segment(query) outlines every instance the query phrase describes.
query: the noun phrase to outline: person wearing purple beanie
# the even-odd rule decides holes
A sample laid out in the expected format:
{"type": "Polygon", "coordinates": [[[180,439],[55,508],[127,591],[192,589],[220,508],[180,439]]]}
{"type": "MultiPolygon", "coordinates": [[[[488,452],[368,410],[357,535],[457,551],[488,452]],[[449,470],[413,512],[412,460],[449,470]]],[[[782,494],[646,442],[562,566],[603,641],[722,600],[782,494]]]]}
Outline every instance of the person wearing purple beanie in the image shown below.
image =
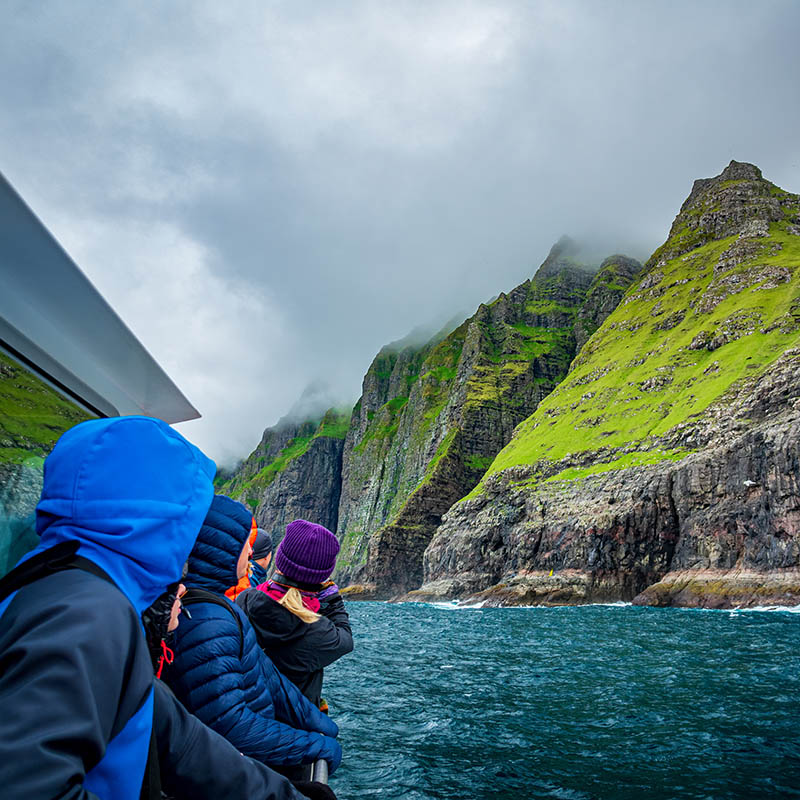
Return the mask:
{"type": "Polygon", "coordinates": [[[299,519],[290,523],[275,553],[275,571],[271,580],[242,592],[235,601],[246,613],[256,633],[259,645],[284,675],[291,680],[312,703],[324,709],[322,698],[323,668],[353,650],[353,641],[349,618],[337,586],[329,579],[334,569],[340,546],[336,536],[322,525],[299,519]]]}

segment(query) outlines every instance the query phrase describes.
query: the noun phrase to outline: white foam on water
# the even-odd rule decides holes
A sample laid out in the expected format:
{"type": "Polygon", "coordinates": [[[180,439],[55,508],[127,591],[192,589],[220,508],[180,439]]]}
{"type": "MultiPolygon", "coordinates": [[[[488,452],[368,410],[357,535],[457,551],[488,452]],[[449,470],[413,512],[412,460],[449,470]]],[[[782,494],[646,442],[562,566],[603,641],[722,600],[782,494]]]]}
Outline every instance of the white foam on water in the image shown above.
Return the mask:
{"type": "MultiPolygon", "coordinates": [[[[518,604],[492,607],[493,608],[508,610],[555,610],[569,608],[604,607],[626,608],[635,606],[629,602],[618,601],[605,603],[591,603],[575,605],[522,605],[518,604]]],[[[426,602],[422,604],[441,609],[454,611],[482,609],[486,607],[487,600],[482,600],[471,603],[456,600],[446,601],[426,602]]]]}
{"type": "Polygon", "coordinates": [[[598,603],[588,604],[594,607],[633,607],[633,603],[629,602],[619,601],[614,602],[598,603]]]}
{"type": "MultiPolygon", "coordinates": [[[[794,606],[762,606],[728,609],[695,608],[675,606],[663,607],[658,610],[665,610],[688,612],[708,612],[733,614],[748,613],[783,613],[800,614],[800,605],[794,606]]],[[[615,601],[617,602],[595,603],[572,605],[513,605],[497,607],[509,610],[552,610],[570,608],[602,607],[613,608],[636,608],[632,602],[615,601]]],[[[448,601],[424,602],[420,604],[448,611],[462,611],[479,610],[485,608],[487,601],[481,600],[474,603],[467,603],[456,600],[448,601]]],[[[419,601],[407,601],[414,604],[419,601]]],[[[651,608],[646,605],[640,608],[651,608]]],[[[397,605],[407,604],[402,602],[397,605]]]]}
{"type": "Polygon", "coordinates": [[[800,614],[800,605],[795,606],[759,606],[751,607],[721,608],[717,609],[711,608],[675,607],[666,607],[660,610],[671,610],[688,613],[695,612],[718,614],[726,614],[732,617],[748,613],[779,613],[800,614]]]}
{"type": "Polygon", "coordinates": [[[744,608],[726,609],[731,615],[743,613],[758,612],[758,613],[769,612],[800,614],[800,605],[794,606],[760,606],[744,608]]]}
{"type": "Polygon", "coordinates": [[[429,602],[423,603],[432,607],[450,611],[463,610],[475,610],[480,609],[485,605],[485,601],[480,601],[473,604],[462,604],[456,600],[451,601],[429,602]]]}
{"type": "Polygon", "coordinates": [[[468,609],[479,609],[483,608],[486,604],[487,600],[481,600],[473,603],[463,603],[459,604],[459,608],[468,609]]]}

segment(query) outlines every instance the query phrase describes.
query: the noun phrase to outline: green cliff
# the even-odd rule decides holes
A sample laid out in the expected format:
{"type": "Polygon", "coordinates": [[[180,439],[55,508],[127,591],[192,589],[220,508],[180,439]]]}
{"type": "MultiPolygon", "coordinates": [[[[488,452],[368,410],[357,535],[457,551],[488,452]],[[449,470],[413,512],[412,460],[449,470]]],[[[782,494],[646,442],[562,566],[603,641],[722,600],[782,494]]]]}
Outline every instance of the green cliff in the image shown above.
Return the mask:
{"type": "Polygon", "coordinates": [[[663,244],[648,261],[643,274],[582,348],[565,379],[518,428],[469,497],[451,510],[425,553],[426,595],[462,595],[483,591],[495,602],[582,602],[595,599],[630,599],[665,578],[665,587],[642,595],[640,602],[716,604],[743,600],[753,583],[752,574],[785,576],[768,596],[777,602],[800,602],[800,502],[798,498],[797,419],[800,402],[800,199],[764,180],[755,166],[733,162],[719,177],[697,181],[663,244]],[[708,598],[701,586],[717,586],[708,598]]]}
{"type": "Polygon", "coordinates": [[[420,585],[423,553],[447,509],[475,485],[514,430],[564,378],[585,330],[600,323],[640,265],[621,256],[605,260],[601,270],[578,263],[576,246],[567,239],[559,241],[533,278],[478,309],[474,315],[450,332],[443,332],[424,345],[400,342],[381,350],[364,378],[362,396],[354,410],[344,449],[338,535],[343,545],[336,577],[364,596],[389,597],[420,585]],[[595,303],[581,315],[590,297],[595,303]]]}
{"type": "Polygon", "coordinates": [[[33,529],[33,512],[41,494],[43,460],[50,452],[61,434],[79,422],[89,419],[91,415],[48,386],[24,368],[0,352],[0,487],[0,509],[0,575],[4,574],[23,554],[37,543],[38,539],[33,529]]]}
{"type": "Polygon", "coordinates": [[[217,482],[217,491],[239,500],[252,509],[259,525],[270,533],[275,543],[280,539],[287,523],[297,518],[309,519],[336,531],[341,480],[341,458],[351,412],[332,408],[320,415],[297,421],[288,416],[273,427],[266,429],[258,446],[230,477],[217,482]]]}

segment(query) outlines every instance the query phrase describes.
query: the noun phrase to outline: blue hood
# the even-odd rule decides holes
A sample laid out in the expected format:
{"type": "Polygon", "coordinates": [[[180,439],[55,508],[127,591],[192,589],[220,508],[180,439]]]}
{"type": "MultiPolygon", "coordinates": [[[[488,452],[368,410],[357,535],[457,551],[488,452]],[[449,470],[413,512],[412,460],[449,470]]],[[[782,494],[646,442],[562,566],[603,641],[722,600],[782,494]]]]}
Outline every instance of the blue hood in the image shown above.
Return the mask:
{"type": "Polygon", "coordinates": [[[162,421],[147,417],[132,416],[87,421],[65,432],[45,462],[43,492],[36,510],[36,526],[42,540],[35,553],[67,540],[79,540],[79,553],[100,566],[126,595],[139,614],[173,583],[178,580],[213,496],[214,462],[162,421]]]}
{"type": "Polygon", "coordinates": [[[184,581],[186,585],[205,589],[220,595],[237,583],[236,569],[238,560],[245,542],[250,534],[252,522],[252,513],[242,504],[222,494],[214,497],[189,558],[188,571],[184,581]]]}

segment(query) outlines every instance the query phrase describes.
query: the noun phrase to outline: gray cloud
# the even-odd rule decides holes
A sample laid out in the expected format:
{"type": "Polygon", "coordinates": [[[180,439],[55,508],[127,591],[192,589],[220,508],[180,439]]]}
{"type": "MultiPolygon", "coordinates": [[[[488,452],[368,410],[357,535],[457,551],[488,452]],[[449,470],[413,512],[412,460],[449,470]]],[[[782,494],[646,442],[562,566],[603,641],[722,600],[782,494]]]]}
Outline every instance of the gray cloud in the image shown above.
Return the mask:
{"type": "Polygon", "coordinates": [[[245,454],[313,381],[323,380],[337,397],[357,398],[363,372],[378,348],[421,324],[434,325],[529,277],[562,232],[593,243],[596,249],[645,257],[662,241],[694,178],[717,174],[731,158],[759,163],[767,177],[788,189],[800,190],[800,108],[796,101],[800,64],[796,42],[800,11],[797,2],[446,2],[176,2],[171,4],[56,2],[45,4],[0,3],[0,167],[202,412],[205,418],[181,430],[224,462],[245,454]]]}

